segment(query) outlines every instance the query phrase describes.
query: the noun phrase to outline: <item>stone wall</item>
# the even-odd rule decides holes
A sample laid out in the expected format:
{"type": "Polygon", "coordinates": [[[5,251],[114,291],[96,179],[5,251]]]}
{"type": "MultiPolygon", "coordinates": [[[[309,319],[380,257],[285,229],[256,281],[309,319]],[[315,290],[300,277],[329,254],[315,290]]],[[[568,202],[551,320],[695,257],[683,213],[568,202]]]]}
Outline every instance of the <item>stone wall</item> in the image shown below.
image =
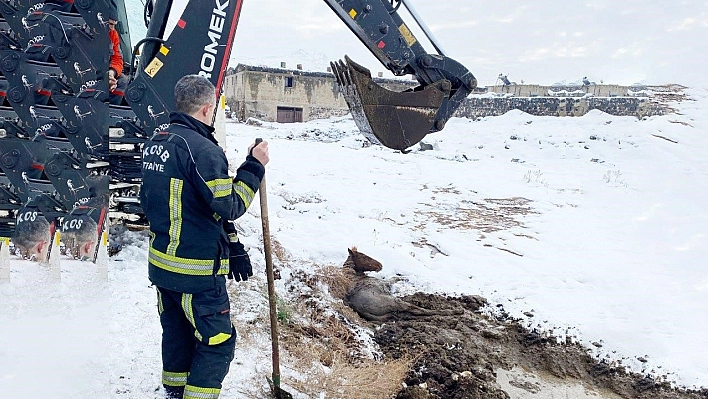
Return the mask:
{"type": "Polygon", "coordinates": [[[526,84],[513,84],[503,86],[491,86],[486,88],[486,92],[513,95],[519,97],[581,97],[589,95],[599,97],[647,96],[645,86],[626,86],[610,84],[568,85],[555,85],[549,86],[526,84]]]}
{"type": "MultiPolygon", "coordinates": [[[[640,117],[665,114],[671,110],[650,95],[654,91],[646,87],[602,84],[576,85],[557,85],[551,86],[510,84],[506,86],[494,86],[477,89],[473,95],[469,96],[455,113],[455,117],[475,118],[501,115],[514,109],[540,116],[581,116],[594,108],[613,115],[640,117]]],[[[277,107],[301,108],[303,121],[346,115],[349,111],[345,101],[331,73],[248,66],[239,64],[235,69],[229,69],[225,80],[224,93],[235,117],[242,121],[252,118],[268,121],[277,121],[277,107]],[[291,87],[286,83],[289,79],[291,87]]],[[[376,83],[391,90],[402,91],[416,86],[417,82],[410,80],[374,78],[376,83]]]]}
{"type": "Polygon", "coordinates": [[[481,117],[502,115],[511,110],[516,109],[536,116],[581,116],[594,109],[618,116],[633,116],[640,117],[665,114],[668,110],[663,104],[653,101],[648,98],[632,97],[584,97],[580,98],[566,97],[508,97],[496,98],[473,96],[466,99],[453,116],[475,119],[481,117]]]}
{"type": "Polygon", "coordinates": [[[310,120],[319,119],[326,119],[332,117],[339,117],[347,115],[349,112],[348,106],[342,109],[337,109],[325,107],[310,106],[309,109],[309,114],[310,120]]]}

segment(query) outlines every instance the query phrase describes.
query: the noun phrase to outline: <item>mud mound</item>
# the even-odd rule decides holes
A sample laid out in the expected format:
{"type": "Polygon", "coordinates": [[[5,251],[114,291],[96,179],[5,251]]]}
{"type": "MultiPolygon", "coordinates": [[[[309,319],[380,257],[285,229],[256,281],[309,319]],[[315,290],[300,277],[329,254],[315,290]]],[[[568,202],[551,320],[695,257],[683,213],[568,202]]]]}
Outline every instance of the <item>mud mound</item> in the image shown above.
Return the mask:
{"type": "MultiPolygon", "coordinates": [[[[471,296],[458,298],[419,293],[400,299],[418,307],[428,309],[459,309],[462,313],[452,316],[436,315],[405,319],[381,325],[374,337],[384,354],[393,358],[412,356],[416,359],[405,380],[406,386],[397,394],[396,399],[511,398],[500,386],[495,370],[520,368],[536,375],[547,375],[564,380],[573,380],[591,390],[614,393],[601,397],[616,397],[646,399],[708,399],[708,391],[691,391],[672,389],[668,383],[628,372],[623,368],[596,361],[585,349],[576,344],[558,343],[556,339],[527,330],[514,320],[506,318],[492,319],[479,313],[479,309],[483,304],[479,297],[471,296]]],[[[538,384],[511,382],[527,393],[518,397],[537,397],[538,384]]]]}
{"type": "Polygon", "coordinates": [[[389,288],[398,278],[383,280],[357,273],[350,267],[327,266],[314,275],[301,270],[292,273],[287,295],[289,306],[279,305],[279,319],[282,312],[281,344],[290,358],[289,367],[298,371],[299,378],[289,377],[293,387],[308,397],[426,399],[520,399],[572,398],[577,399],[708,399],[708,390],[694,391],[675,389],[662,379],[628,372],[622,367],[595,359],[586,348],[525,327],[499,307],[494,317],[489,316],[486,299],[478,296],[454,297],[419,293],[404,297],[393,297],[389,288]]]}

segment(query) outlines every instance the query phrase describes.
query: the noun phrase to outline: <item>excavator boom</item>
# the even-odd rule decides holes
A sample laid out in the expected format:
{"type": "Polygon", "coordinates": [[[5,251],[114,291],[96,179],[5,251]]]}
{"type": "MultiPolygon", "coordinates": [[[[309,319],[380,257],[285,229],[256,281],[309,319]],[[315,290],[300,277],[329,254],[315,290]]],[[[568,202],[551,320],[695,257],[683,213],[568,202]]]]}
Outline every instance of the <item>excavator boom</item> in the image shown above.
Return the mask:
{"type": "Polygon", "coordinates": [[[142,40],[144,46],[136,74],[126,93],[126,99],[142,123],[142,128],[149,133],[159,129],[169,123],[169,112],[174,109],[173,89],[177,81],[186,74],[197,74],[207,77],[216,87],[215,98],[220,95],[243,0],[229,0],[189,1],[185,9],[168,38],[163,39],[172,6],[173,0],[155,1],[146,38],[142,40]]]}
{"type": "MultiPolygon", "coordinates": [[[[383,65],[395,75],[413,75],[420,85],[412,90],[403,92],[390,91],[376,84],[367,69],[349,59],[332,63],[333,73],[359,129],[371,141],[394,149],[403,150],[419,142],[429,133],[441,130],[463,100],[476,86],[476,79],[464,66],[443,54],[441,48],[408,0],[323,0],[383,65]],[[402,4],[432,43],[437,53],[427,53],[398,12],[402,4]]],[[[213,0],[205,1],[189,0],[184,11],[168,38],[164,38],[173,0],[159,0],[149,4],[149,25],[137,71],[126,93],[126,98],[140,120],[146,132],[157,130],[168,122],[169,111],[173,110],[172,89],[179,78],[188,73],[198,73],[210,79],[216,88],[215,96],[220,94],[243,0],[213,0]]]]}

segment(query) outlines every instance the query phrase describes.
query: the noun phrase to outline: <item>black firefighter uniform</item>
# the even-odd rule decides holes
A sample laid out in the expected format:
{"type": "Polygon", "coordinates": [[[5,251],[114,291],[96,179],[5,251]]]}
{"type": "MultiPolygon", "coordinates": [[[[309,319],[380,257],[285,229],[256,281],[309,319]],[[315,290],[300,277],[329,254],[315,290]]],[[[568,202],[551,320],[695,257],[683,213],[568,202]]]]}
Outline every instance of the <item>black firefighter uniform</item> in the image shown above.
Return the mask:
{"type": "Polygon", "coordinates": [[[183,113],[171,113],[170,124],[166,131],[156,133],[143,147],[142,165],[143,181],[140,196],[141,205],[150,224],[149,277],[158,290],[158,309],[163,330],[162,346],[163,374],[162,382],[168,392],[184,390],[184,398],[214,399],[219,397],[221,385],[233,356],[236,332],[230,321],[228,297],[225,286],[225,276],[229,271],[228,235],[223,228],[224,220],[234,220],[243,215],[251,203],[265,171],[263,165],[250,154],[239,168],[233,181],[228,175],[228,164],[224,153],[212,135],[212,128],[183,113]]]}

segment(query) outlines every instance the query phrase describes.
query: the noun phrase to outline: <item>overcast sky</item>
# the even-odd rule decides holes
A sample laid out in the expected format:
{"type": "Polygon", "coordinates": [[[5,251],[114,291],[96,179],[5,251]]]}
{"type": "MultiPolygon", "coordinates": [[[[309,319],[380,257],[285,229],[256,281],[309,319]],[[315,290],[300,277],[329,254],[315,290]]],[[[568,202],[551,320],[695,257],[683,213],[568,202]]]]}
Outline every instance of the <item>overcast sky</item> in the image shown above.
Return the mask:
{"type": "MultiPolygon", "coordinates": [[[[708,88],[708,79],[705,72],[708,55],[708,0],[541,0],[532,3],[507,0],[410,0],[449,56],[464,64],[478,79],[481,86],[494,84],[499,73],[507,74],[512,81],[543,84],[580,81],[585,75],[592,81],[623,84],[638,83],[678,83],[708,88]]],[[[322,69],[322,59],[335,60],[347,55],[376,72],[385,70],[322,0],[245,0],[232,53],[232,63],[242,60],[250,63],[281,58],[292,63],[302,63],[305,69],[322,69]],[[303,59],[294,59],[288,56],[299,51],[303,59]]],[[[125,0],[128,4],[141,0],[125,0]]],[[[422,33],[417,36],[423,42],[422,33]]]]}

